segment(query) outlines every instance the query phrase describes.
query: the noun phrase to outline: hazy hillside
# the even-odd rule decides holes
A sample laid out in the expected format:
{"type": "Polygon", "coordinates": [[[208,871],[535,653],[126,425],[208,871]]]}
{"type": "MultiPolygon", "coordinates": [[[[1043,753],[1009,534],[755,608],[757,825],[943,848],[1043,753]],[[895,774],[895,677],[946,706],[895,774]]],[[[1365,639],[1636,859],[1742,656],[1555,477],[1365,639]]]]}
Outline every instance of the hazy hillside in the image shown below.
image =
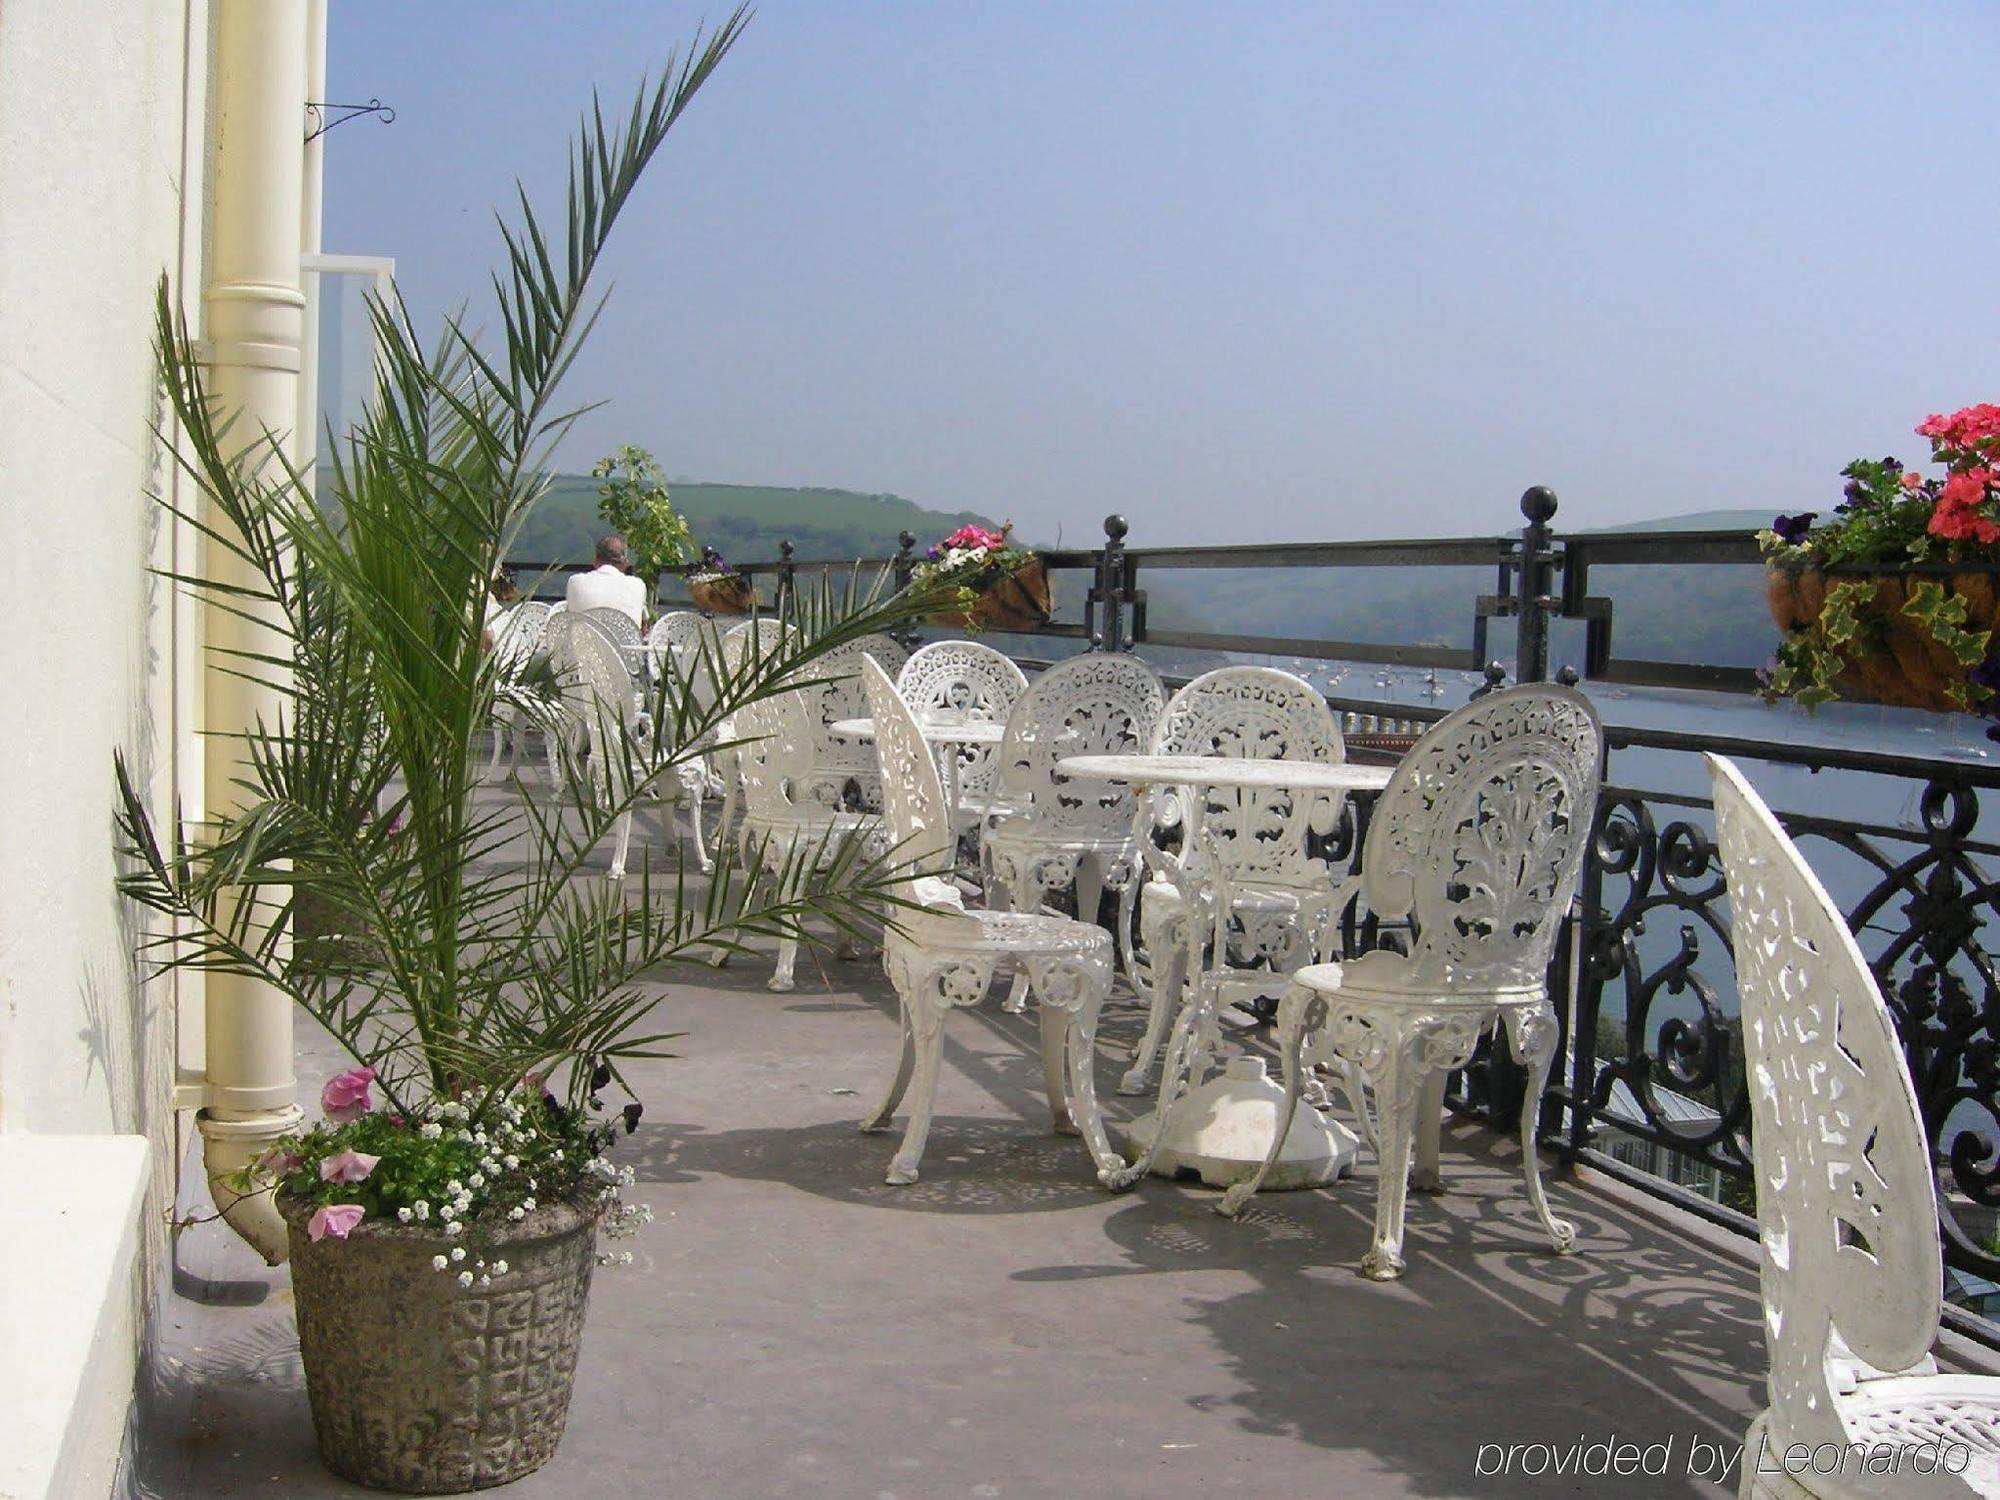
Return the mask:
{"type": "MultiPolygon", "coordinates": [[[[898,496],[819,488],[791,488],[689,483],[669,486],[675,507],[688,518],[698,544],[712,545],[733,561],[775,560],[781,540],[793,540],[799,559],[845,559],[888,556],[896,550],[899,532],[908,528],[925,546],[969,522],[992,526],[992,520],[973,512],[932,512],[898,496]]],[[[596,515],[596,480],[580,475],[559,475],[531,517],[512,552],[515,560],[549,563],[586,562],[602,526],[596,515]]]]}

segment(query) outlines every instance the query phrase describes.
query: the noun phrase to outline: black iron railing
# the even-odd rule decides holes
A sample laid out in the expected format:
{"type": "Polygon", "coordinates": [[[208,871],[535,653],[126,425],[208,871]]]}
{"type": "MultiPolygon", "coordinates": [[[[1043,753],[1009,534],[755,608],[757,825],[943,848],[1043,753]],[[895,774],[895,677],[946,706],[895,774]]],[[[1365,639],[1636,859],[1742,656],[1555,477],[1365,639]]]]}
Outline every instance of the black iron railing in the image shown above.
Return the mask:
{"type": "MultiPolygon", "coordinates": [[[[2000,788],[2000,763],[1615,726],[1607,731],[1604,791],[1578,900],[1549,979],[1564,1027],[1567,1066],[1546,1095],[1541,1130],[1572,1160],[1585,1160],[1739,1229],[1750,1229],[1749,1130],[1724,885],[1702,776],[1678,776],[1690,790],[1662,790],[1628,770],[1712,752],[1769,768],[1809,767],[1819,779],[1898,793],[1916,812],[1910,820],[1780,813],[1820,870],[1844,865],[1844,906],[1895,1017],[1939,1166],[1947,1263],[1968,1276],[2000,1282],[1993,1226],[2000,1204],[2000,976],[1987,942],[2000,915],[2000,844],[1979,838],[1980,795],[2000,788]],[[1604,1148],[1615,1135],[1707,1167],[1724,1183],[1718,1202],[1631,1168],[1604,1148]]],[[[1537,487],[1520,500],[1526,526],[1511,536],[1258,546],[1132,548],[1123,517],[1107,517],[1103,547],[1044,553],[1052,578],[1079,605],[1037,630],[996,638],[1025,661],[1085,649],[1142,651],[1186,671],[1243,654],[1463,674],[1473,692],[1505,682],[1548,680],[1556,627],[1577,647],[1555,675],[1601,691],[1637,686],[1748,694],[1759,685],[1752,667],[1621,653],[1616,590],[1592,591],[1609,569],[1678,586],[1691,569],[1756,566],[1761,554],[1750,531],[1556,533],[1556,496],[1537,487]],[[1464,613],[1428,639],[1392,641],[1226,629],[1164,617],[1156,594],[1202,595],[1186,575],[1222,580],[1241,569],[1269,581],[1301,569],[1327,570],[1327,588],[1387,568],[1464,570],[1493,584],[1462,595],[1464,613]],[[1493,627],[1512,621],[1511,642],[1493,627]]],[[[1454,1107],[1511,1130],[1522,1106],[1519,1074],[1502,1053],[1476,1058],[1453,1095],[1454,1107]]],[[[776,561],[741,565],[780,607],[805,574],[853,570],[854,560],[797,560],[787,544],[776,561]]],[[[1328,691],[1336,710],[1421,724],[1456,706],[1439,692],[1427,708],[1328,691]]],[[[906,583],[917,556],[907,532],[895,556],[862,562],[906,583]]],[[[1358,826],[1336,838],[1335,853],[1358,851],[1358,826]]]]}

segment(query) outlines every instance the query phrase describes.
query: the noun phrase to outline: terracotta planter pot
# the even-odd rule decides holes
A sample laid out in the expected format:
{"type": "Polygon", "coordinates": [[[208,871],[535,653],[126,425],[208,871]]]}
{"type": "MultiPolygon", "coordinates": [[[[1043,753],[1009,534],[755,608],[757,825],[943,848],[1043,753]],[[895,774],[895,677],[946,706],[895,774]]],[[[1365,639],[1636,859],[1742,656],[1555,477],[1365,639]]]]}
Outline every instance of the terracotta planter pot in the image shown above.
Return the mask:
{"type": "Polygon", "coordinates": [[[463,1243],[425,1227],[366,1220],[345,1239],[310,1240],[305,1231],[312,1207],[281,1196],[277,1200],[289,1227],[296,1316],[309,1398],[322,1459],[334,1473],[371,1487],[419,1493],[457,1493],[502,1484],[540,1468],[553,1454],[566,1422],[595,1253],[596,1204],[550,1203],[467,1251],[467,1268],[478,1258],[505,1258],[510,1269],[487,1286],[460,1287],[454,1273],[433,1269],[432,1257],[463,1243]]]}
{"type": "Polygon", "coordinates": [[[1809,627],[1819,620],[1829,584],[1852,581],[1872,582],[1875,598],[1863,607],[1863,615],[1880,623],[1882,649],[1858,656],[1836,680],[1840,693],[1851,700],[1945,712],[1960,711],[1947,693],[1948,685],[1965,680],[1966,668],[1930,638],[1919,623],[1901,612],[1915,584],[1935,580],[1967,602],[1967,630],[1994,630],[2000,623],[2000,599],[1996,599],[1995,578],[1991,573],[1919,574],[1901,573],[1830,575],[1814,568],[1800,571],[1766,568],[1767,600],[1773,620],[1785,631],[1809,627]]]}
{"type": "Polygon", "coordinates": [[[716,580],[687,583],[690,597],[696,608],[713,615],[737,616],[749,614],[757,601],[756,591],[747,578],[728,577],[716,580]]]}
{"type": "Polygon", "coordinates": [[[967,610],[942,612],[928,617],[929,624],[967,630],[986,628],[1004,630],[1033,629],[1047,622],[1053,615],[1052,595],[1045,564],[1040,557],[1033,557],[1014,572],[991,582],[967,610]]]}

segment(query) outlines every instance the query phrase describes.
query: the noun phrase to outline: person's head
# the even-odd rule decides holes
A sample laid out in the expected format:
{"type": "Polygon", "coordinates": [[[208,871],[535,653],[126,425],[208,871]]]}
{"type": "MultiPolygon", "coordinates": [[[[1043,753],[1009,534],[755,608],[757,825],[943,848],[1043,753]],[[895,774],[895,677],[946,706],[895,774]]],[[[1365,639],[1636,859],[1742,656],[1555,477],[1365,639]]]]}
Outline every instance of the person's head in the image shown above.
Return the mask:
{"type": "Polygon", "coordinates": [[[595,548],[596,564],[613,566],[623,571],[629,571],[629,555],[626,540],[619,534],[608,534],[597,541],[595,548]]]}
{"type": "Polygon", "coordinates": [[[490,590],[492,597],[497,603],[506,604],[514,602],[518,597],[518,587],[515,575],[512,569],[504,568],[493,577],[490,583],[490,590]]]}

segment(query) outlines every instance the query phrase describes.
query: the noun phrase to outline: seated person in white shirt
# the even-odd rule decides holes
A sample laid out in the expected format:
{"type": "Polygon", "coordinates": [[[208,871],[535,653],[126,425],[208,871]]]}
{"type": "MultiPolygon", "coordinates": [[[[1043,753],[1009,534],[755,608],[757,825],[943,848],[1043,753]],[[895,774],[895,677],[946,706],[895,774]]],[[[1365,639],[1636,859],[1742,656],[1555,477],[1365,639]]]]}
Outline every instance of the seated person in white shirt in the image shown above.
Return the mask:
{"type": "Polygon", "coordinates": [[[648,589],[644,581],[630,574],[627,543],[621,535],[611,534],[599,539],[595,547],[596,568],[570,577],[566,590],[567,608],[571,611],[605,608],[616,609],[630,616],[635,626],[643,628],[643,617],[648,601],[648,589]]]}

